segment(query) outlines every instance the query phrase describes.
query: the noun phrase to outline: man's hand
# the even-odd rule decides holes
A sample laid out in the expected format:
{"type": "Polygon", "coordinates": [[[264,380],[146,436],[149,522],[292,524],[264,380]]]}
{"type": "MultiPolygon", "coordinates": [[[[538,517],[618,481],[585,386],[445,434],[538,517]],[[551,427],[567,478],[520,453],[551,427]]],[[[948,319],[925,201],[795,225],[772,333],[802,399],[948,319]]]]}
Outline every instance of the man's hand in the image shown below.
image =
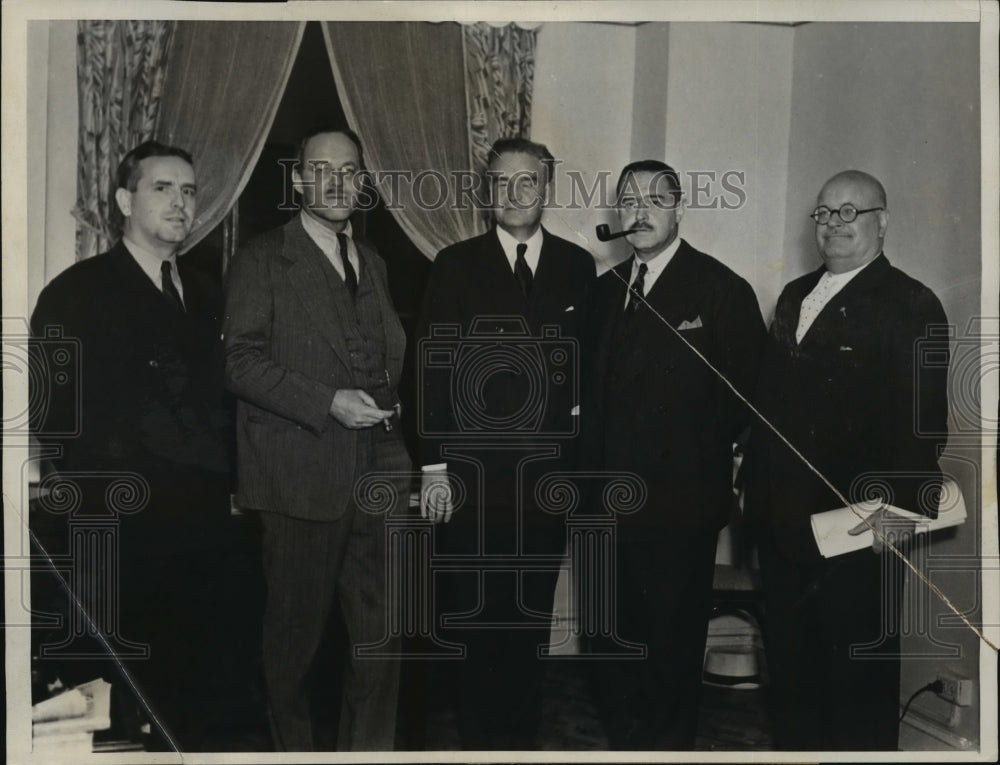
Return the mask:
{"type": "Polygon", "coordinates": [[[850,535],[855,536],[869,530],[873,531],[872,549],[877,555],[883,551],[885,545],[884,541],[891,532],[892,538],[888,540],[898,547],[899,541],[915,534],[916,521],[905,517],[893,512],[884,505],[872,513],[863,521],[849,531],[850,535]]]}
{"type": "Polygon", "coordinates": [[[351,429],[362,429],[371,427],[382,422],[394,414],[394,410],[383,410],[377,407],[376,403],[372,397],[364,391],[359,389],[338,389],[335,394],[329,412],[336,420],[344,426],[351,429]]]}
{"type": "Polygon", "coordinates": [[[422,474],[420,500],[421,516],[431,520],[435,523],[449,522],[454,510],[453,503],[452,488],[447,470],[424,470],[422,474]]]}

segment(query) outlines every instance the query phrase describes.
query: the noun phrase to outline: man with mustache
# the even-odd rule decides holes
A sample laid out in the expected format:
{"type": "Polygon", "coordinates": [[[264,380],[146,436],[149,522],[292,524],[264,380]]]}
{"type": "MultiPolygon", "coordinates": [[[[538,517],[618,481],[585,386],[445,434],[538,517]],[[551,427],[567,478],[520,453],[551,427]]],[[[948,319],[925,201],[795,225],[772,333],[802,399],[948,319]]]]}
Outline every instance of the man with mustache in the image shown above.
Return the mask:
{"type": "MultiPolygon", "coordinates": [[[[228,444],[232,418],[224,398],[220,333],[222,306],[221,281],[178,253],[191,229],[197,207],[197,185],[190,153],[149,140],[128,152],[118,167],[115,198],[122,237],[109,251],[78,262],[56,277],[41,293],[30,323],[37,341],[31,351],[44,354],[52,329],[78,346],[80,369],[78,384],[35,388],[33,395],[49,401],[48,421],[65,422],[79,415],[79,431],[75,437],[46,438],[44,422],[34,423],[39,441],[59,448],[52,464],[66,480],[81,487],[81,508],[71,511],[70,525],[87,529],[89,517],[100,528],[113,521],[117,547],[111,550],[106,569],[82,571],[84,580],[71,582],[86,606],[94,606],[93,596],[110,598],[88,614],[113,651],[120,650],[154,716],[152,748],[179,746],[182,751],[204,750],[209,717],[227,702],[212,697],[220,672],[211,662],[220,648],[227,599],[219,592],[224,570],[222,552],[230,508],[231,471],[228,444]],[[149,650],[148,658],[135,656],[136,644],[149,650]],[[172,742],[157,735],[164,728],[172,742]]],[[[126,687],[114,670],[102,669],[115,688],[126,687]]],[[[53,519],[48,513],[33,513],[33,524],[53,519]]]]}
{"type": "Polygon", "coordinates": [[[398,426],[398,389],[406,338],[389,296],[385,264],[375,250],[352,231],[351,215],[363,200],[361,144],[353,131],[323,128],[303,137],[292,183],[301,197],[302,213],[287,224],[247,243],[236,256],[229,277],[225,331],[227,385],[238,397],[238,503],[260,512],[266,593],[263,640],[265,676],[275,748],[288,751],[315,750],[307,677],[337,597],[348,633],[349,661],[341,706],[338,750],[386,750],[393,749],[399,676],[398,645],[391,640],[381,646],[382,657],[361,655],[360,646],[381,643],[388,634],[387,563],[384,512],[366,505],[362,482],[368,474],[380,474],[394,485],[393,513],[406,508],[410,463],[398,426]]]}
{"type": "MultiPolygon", "coordinates": [[[[889,216],[884,186],[868,173],[852,170],[835,174],[822,186],[812,216],[822,267],[789,283],[779,297],[759,377],[757,406],[791,446],[762,424],[754,424],[746,461],[746,511],[756,530],[767,613],[765,636],[777,747],[795,750],[895,750],[898,743],[900,663],[899,620],[904,569],[891,550],[874,555],[867,549],[828,559],[822,558],[811,530],[810,515],[873,497],[872,486],[886,503],[935,517],[942,479],[937,459],[946,441],[948,341],[928,336],[929,327],[945,327],[946,317],[938,299],[928,288],[889,263],[883,249],[889,216]],[[936,363],[918,370],[919,350],[936,363]]],[[[881,551],[883,542],[873,534],[873,547],[881,551]]]]}
{"type": "Polygon", "coordinates": [[[492,559],[491,570],[478,571],[478,562],[442,577],[436,619],[447,614],[469,628],[443,626],[440,636],[466,646],[463,659],[444,663],[453,670],[456,714],[462,747],[474,750],[536,748],[545,664],[539,661],[540,651],[548,645],[557,569],[532,565],[532,556],[559,560],[566,547],[565,515],[548,512],[535,490],[542,475],[574,468],[581,336],[596,267],[588,251],[552,234],[541,225],[555,160],[545,146],[522,138],[496,140],[489,154],[488,178],[493,226],[487,233],[455,244],[438,253],[427,286],[418,336],[426,341],[450,332],[449,348],[436,338],[434,345],[452,354],[455,364],[443,374],[429,353],[420,355],[423,465],[422,514],[438,524],[435,533],[438,554],[492,559]]]}
{"type": "Polygon", "coordinates": [[[646,503],[635,512],[617,517],[616,588],[580,605],[589,624],[599,622],[602,614],[617,614],[617,633],[592,640],[598,701],[611,748],[631,750],[675,750],[693,748],[707,626],[711,609],[714,566],[718,532],[729,521],[733,500],[733,445],[749,421],[749,413],[726,383],[746,395],[752,390],[765,329],[754,292],[747,282],[714,258],[698,251],[678,236],[684,209],[678,174],[662,161],[640,160],[623,168],[617,186],[617,214],[633,255],[597,280],[590,336],[592,365],[585,377],[583,419],[585,466],[594,470],[636,473],[645,485],[646,503]],[[645,646],[643,658],[621,655],[621,641],[645,646]]]}

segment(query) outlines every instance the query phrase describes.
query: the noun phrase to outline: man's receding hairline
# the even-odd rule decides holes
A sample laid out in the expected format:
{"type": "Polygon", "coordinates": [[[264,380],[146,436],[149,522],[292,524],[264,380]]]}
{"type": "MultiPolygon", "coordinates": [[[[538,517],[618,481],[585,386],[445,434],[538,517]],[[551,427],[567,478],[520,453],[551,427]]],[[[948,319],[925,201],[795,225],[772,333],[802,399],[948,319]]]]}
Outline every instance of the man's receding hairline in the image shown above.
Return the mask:
{"type": "Polygon", "coordinates": [[[864,194],[870,194],[878,206],[887,207],[887,199],[883,184],[877,178],[866,172],[855,170],[846,170],[833,175],[823,184],[817,197],[817,202],[829,186],[835,183],[851,183],[862,189],[864,194]]]}

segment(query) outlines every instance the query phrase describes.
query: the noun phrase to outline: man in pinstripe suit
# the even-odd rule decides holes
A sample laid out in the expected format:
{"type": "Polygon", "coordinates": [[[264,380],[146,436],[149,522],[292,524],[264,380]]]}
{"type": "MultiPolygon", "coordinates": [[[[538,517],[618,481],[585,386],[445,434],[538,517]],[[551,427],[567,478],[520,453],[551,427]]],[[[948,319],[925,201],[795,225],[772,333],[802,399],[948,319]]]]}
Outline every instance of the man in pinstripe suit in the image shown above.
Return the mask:
{"type": "MultiPolygon", "coordinates": [[[[406,475],[411,466],[398,427],[392,427],[406,339],[389,297],[385,264],[370,246],[352,236],[350,217],[357,203],[362,147],[351,131],[319,130],[303,138],[293,182],[302,199],[302,213],[291,222],[248,243],[236,258],[229,277],[225,339],[228,387],[239,397],[237,430],[238,462],[237,502],[262,512],[264,570],[267,584],[263,641],[265,674],[275,746],[280,750],[314,750],[306,679],[337,595],[347,628],[351,654],[343,693],[338,750],[392,749],[399,676],[398,659],[359,656],[358,646],[383,642],[388,614],[383,517],[359,505],[358,482],[367,472],[390,472],[398,475],[398,510],[407,499],[406,475]]],[[[382,649],[392,654],[392,641],[382,649]]]]}

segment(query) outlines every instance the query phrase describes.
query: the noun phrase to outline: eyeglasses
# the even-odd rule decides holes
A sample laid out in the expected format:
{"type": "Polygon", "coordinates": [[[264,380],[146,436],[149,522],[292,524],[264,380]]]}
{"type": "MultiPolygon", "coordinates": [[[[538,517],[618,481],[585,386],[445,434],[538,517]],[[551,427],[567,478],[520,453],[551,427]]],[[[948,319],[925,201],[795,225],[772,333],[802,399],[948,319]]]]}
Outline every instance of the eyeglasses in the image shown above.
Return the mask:
{"type": "Polygon", "coordinates": [[[844,223],[852,223],[858,216],[858,215],[874,211],[880,211],[886,209],[883,207],[877,207],[859,210],[852,203],[844,203],[839,209],[833,210],[825,206],[819,206],[809,216],[818,224],[823,225],[827,224],[834,213],[836,213],[844,223]]]}

